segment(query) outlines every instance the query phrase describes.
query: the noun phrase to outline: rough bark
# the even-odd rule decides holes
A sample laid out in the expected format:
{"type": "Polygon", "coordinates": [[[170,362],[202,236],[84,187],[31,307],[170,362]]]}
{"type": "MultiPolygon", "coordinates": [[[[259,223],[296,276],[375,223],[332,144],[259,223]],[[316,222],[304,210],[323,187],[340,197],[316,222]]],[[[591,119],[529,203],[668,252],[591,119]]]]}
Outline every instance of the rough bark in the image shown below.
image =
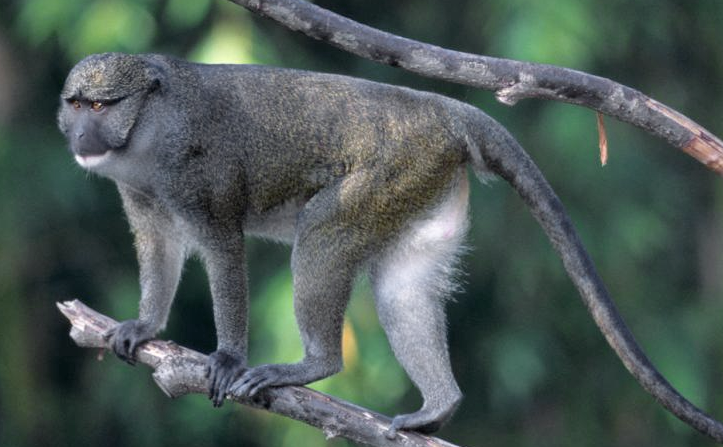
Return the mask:
{"type": "MultiPolygon", "coordinates": [[[[390,418],[325,394],[304,387],[288,386],[268,389],[253,399],[248,399],[229,396],[229,400],[258,409],[265,410],[301,421],[322,430],[327,438],[343,437],[362,444],[384,447],[457,447],[440,439],[411,432],[399,432],[395,438],[390,440],[385,436],[391,422],[390,418]]],[[[153,368],[153,379],[167,396],[174,398],[193,393],[206,394],[208,386],[204,374],[207,356],[169,341],[154,340],[141,345],[137,352],[137,361],[153,368]]],[[[57,303],[58,307],[71,323],[70,337],[81,347],[108,349],[108,344],[103,335],[118,322],[91,309],[78,300],[57,303]]]]}
{"type": "Polygon", "coordinates": [[[526,97],[560,101],[587,107],[643,129],[692,156],[719,174],[723,174],[723,142],[701,126],[673,109],[650,98],[638,91],[605,78],[562,67],[496,58],[455,51],[401,37],[363,25],[303,0],[229,0],[259,15],[273,19],[289,29],[301,32],[312,38],[327,42],[333,46],[371,60],[393,66],[397,66],[424,76],[494,91],[499,102],[511,105],[526,97]]]}

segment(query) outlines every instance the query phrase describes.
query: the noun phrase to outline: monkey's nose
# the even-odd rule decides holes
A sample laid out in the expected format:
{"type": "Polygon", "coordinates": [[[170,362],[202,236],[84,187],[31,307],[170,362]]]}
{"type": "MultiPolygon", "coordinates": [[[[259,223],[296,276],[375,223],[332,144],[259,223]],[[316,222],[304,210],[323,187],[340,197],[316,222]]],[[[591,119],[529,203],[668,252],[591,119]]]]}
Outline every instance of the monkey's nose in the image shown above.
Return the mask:
{"type": "Polygon", "coordinates": [[[76,139],[79,140],[83,138],[84,136],[84,132],[82,131],[77,131],[75,134],[76,139]]]}

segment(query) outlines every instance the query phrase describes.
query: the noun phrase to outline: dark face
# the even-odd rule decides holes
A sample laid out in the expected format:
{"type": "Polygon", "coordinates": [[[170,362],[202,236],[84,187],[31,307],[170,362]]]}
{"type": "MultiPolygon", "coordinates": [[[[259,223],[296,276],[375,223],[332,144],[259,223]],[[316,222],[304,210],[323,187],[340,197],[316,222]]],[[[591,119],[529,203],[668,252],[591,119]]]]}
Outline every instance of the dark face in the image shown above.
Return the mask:
{"type": "Polygon", "coordinates": [[[79,164],[86,168],[92,168],[100,165],[114,153],[121,153],[127,145],[136,120],[150,94],[159,88],[160,82],[152,64],[142,57],[117,53],[108,53],[88,57],[76,65],[68,76],[61,95],[61,105],[58,116],[58,126],[68,140],[70,150],[79,164]]]}
{"type": "Polygon", "coordinates": [[[108,151],[119,148],[111,146],[104,136],[103,130],[105,121],[108,120],[108,115],[116,103],[106,103],[84,99],[68,99],[64,105],[67,127],[64,131],[69,143],[69,148],[80,164],[81,163],[105,155],[108,151]]]}

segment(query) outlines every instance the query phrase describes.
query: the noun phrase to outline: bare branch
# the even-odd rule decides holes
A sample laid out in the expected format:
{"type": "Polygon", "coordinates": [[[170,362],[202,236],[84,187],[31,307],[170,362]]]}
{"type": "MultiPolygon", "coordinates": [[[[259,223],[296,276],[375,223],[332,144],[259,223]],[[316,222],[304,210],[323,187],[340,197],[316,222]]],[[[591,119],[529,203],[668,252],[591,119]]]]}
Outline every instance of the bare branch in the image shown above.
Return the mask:
{"type": "MultiPolygon", "coordinates": [[[[385,447],[457,447],[440,439],[411,432],[399,432],[392,441],[385,436],[391,420],[387,417],[328,395],[303,387],[290,387],[268,388],[253,399],[227,398],[238,403],[292,418],[321,429],[327,438],[342,437],[367,445],[385,447]]],[[[169,397],[173,398],[192,393],[206,394],[208,387],[204,374],[207,356],[169,341],[152,340],[142,345],[137,350],[137,361],[154,368],[153,377],[156,383],[169,397]]],[[[91,309],[77,300],[57,304],[58,308],[71,322],[70,336],[80,347],[107,349],[108,345],[102,335],[115,325],[116,321],[91,309]]]]}
{"type": "Polygon", "coordinates": [[[262,16],[268,17],[291,29],[362,57],[393,66],[397,66],[424,76],[472,86],[496,92],[497,101],[511,105],[524,98],[537,98],[566,102],[587,107],[643,129],[689,154],[719,174],[723,174],[723,142],[701,126],[670,108],[633,89],[605,78],[562,67],[496,58],[455,51],[401,37],[363,25],[303,0],[229,0],[262,16]]]}

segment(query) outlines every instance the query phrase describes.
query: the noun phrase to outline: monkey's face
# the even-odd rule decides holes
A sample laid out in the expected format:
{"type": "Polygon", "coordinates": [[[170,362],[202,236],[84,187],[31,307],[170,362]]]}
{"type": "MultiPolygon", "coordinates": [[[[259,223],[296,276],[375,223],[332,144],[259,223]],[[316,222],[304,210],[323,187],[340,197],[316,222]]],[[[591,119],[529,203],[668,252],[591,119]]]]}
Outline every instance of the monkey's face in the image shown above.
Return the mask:
{"type": "Polygon", "coordinates": [[[127,149],[134,126],[148,96],[159,87],[160,81],[152,66],[143,57],[114,53],[89,56],[76,65],[68,76],[61,95],[61,104],[58,116],[59,127],[68,140],[70,150],[79,164],[88,169],[98,168],[108,163],[113,158],[120,155],[127,149]]]}
{"type": "Polygon", "coordinates": [[[77,162],[83,167],[92,168],[100,165],[110,157],[111,151],[122,149],[122,145],[111,144],[113,130],[108,128],[112,118],[108,116],[113,114],[113,109],[118,102],[108,102],[83,98],[71,98],[62,106],[60,114],[60,126],[69,142],[69,147],[77,162]]]}

